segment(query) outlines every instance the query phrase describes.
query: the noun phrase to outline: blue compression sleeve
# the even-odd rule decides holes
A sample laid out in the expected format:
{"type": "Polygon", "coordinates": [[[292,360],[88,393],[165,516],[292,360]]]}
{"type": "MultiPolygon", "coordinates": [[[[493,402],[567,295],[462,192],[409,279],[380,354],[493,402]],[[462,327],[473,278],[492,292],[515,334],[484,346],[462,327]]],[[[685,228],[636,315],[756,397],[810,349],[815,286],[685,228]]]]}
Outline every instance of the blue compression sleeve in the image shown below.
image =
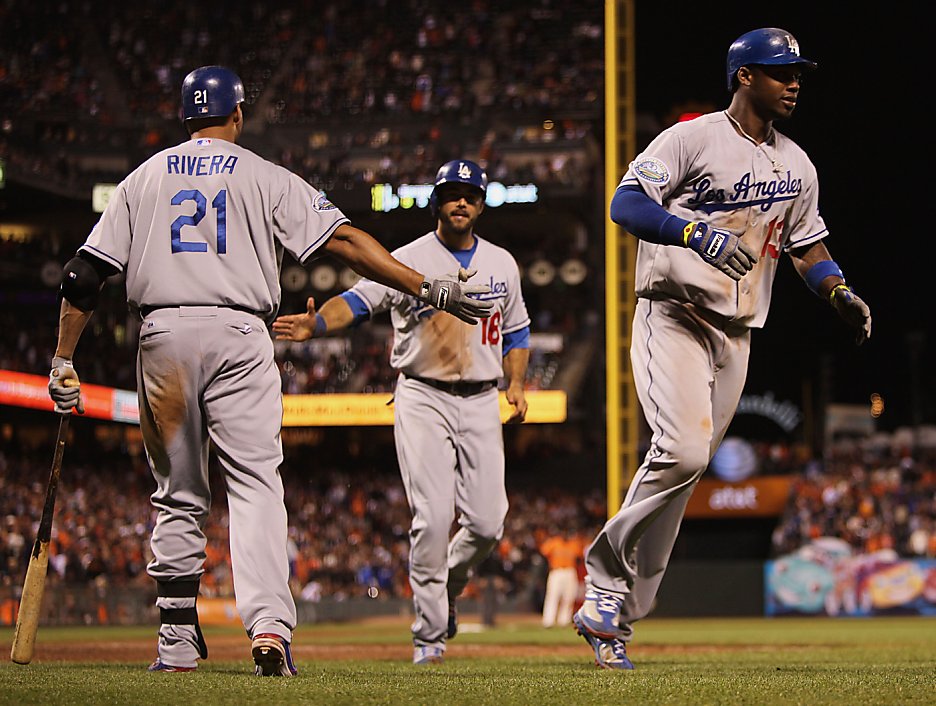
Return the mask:
{"type": "Polygon", "coordinates": [[[502,354],[505,355],[513,348],[529,348],[530,330],[528,325],[526,327],[510,333],[505,333],[503,337],[503,345],[502,354]]]}
{"type": "Polygon", "coordinates": [[[355,326],[365,320],[369,319],[371,315],[370,311],[362,299],[357,294],[347,291],[339,294],[347,303],[353,314],[354,318],[350,326],[355,326]]]}
{"type": "Polygon", "coordinates": [[[821,282],[827,277],[834,276],[845,279],[842,271],[836,262],[829,260],[824,260],[818,262],[811,267],[804,276],[805,281],[810,290],[821,297],[819,289],[821,282]]]}
{"type": "Polygon", "coordinates": [[[684,245],[683,237],[685,228],[690,222],[671,214],[650,198],[643,190],[636,186],[622,186],[615,191],[610,207],[610,216],[613,221],[641,239],[650,242],[669,245],[684,245]]]}

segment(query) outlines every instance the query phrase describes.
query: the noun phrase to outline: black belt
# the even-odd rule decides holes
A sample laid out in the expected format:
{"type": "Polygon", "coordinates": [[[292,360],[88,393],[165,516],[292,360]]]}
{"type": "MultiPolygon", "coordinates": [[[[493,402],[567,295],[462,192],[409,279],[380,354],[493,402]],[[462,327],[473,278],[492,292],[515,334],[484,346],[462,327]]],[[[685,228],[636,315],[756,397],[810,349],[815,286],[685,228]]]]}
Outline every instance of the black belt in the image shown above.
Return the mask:
{"type": "Polygon", "coordinates": [[[463,397],[473,396],[487,391],[497,386],[497,380],[477,381],[444,381],[433,379],[425,378],[409,374],[405,374],[406,377],[418,381],[447,393],[463,397]]]}
{"type": "Polygon", "coordinates": [[[218,308],[229,309],[242,312],[256,316],[260,318],[265,318],[260,313],[248,308],[236,305],[197,305],[182,304],[178,305],[166,305],[144,306],[138,309],[140,317],[145,318],[155,311],[163,309],[177,309],[184,306],[199,307],[199,306],[208,307],[214,306],[218,308]]]}

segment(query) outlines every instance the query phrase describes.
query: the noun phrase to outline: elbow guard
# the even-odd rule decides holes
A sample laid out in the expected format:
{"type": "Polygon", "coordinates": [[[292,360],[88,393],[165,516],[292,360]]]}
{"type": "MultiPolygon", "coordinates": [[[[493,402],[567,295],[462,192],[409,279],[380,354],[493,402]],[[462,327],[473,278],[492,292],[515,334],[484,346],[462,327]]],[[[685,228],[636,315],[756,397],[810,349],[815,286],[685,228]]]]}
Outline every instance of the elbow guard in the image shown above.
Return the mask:
{"type": "Polygon", "coordinates": [[[103,283],[101,276],[95,268],[83,258],[75,256],[64,267],[60,293],[62,297],[74,306],[83,311],[91,311],[96,308],[103,283]]]}

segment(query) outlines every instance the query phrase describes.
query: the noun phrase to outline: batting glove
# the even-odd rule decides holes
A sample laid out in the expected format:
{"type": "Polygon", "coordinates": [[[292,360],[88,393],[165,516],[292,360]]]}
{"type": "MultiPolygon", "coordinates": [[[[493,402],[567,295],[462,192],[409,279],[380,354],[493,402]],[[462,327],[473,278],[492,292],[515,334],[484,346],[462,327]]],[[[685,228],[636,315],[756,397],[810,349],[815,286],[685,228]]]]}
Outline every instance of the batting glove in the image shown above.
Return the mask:
{"type": "Polygon", "coordinates": [[[475,274],[477,270],[466,270],[460,267],[459,272],[422,282],[420,289],[420,297],[437,309],[448,312],[465,322],[474,325],[482,318],[490,317],[494,305],[492,301],[480,300],[472,297],[492,293],[489,285],[466,285],[462,283],[475,274]]]}
{"type": "Polygon", "coordinates": [[[685,246],[697,252],[702,259],[737,282],[754,267],[757,261],[756,255],[736,236],[728,231],[712,228],[701,222],[690,222],[684,229],[683,241],[685,246]]]}
{"type": "Polygon", "coordinates": [[[449,279],[456,280],[460,282],[467,282],[472,277],[477,274],[477,269],[474,268],[468,269],[461,267],[454,273],[445,275],[444,277],[449,279]]]}
{"type": "Polygon", "coordinates": [[[830,293],[830,303],[842,319],[850,326],[857,329],[856,344],[860,345],[870,337],[871,331],[871,322],[870,307],[847,285],[841,283],[834,287],[830,293]]]}
{"type": "Polygon", "coordinates": [[[68,414],[75,408],[79,414],[84,414],[84,408],[80,393],[80,381],[71,360],[56,356],[52,360],[48,388],[50,396],[55,404],[55,411],[61,414],[68,414]]]}

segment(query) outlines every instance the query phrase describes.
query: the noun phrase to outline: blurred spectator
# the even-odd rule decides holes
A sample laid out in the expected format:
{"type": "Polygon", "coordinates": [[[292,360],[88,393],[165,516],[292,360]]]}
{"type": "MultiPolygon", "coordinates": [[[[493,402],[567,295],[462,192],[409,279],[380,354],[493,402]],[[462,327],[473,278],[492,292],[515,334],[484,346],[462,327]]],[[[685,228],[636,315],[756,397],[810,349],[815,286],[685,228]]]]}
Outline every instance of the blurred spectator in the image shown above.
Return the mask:
{"type": "Polygon", "coordinates": [[[585,540],[575,527],[567,524],[562,527],[554,526],[550,528],[550,533],[540,546],[540,553],[546,558],[549,568],[546,584],[542,616],[542,627],[566,626],[571,624],[573,608],[580,591],[579,567],[584,561],[585,540]]]}
{"type": "Polygon", "coordinates": [[[541,0],[532,6],[491,8],[486,1],[455,7],[437,0],[404,0],[389,10],[386,1],[363,5],[350,0],[275,2],[233,0],[210,9],[175,3],[137,6],[110,0],[91,3],[63,0],[51,4],[8,0],[0,6],[0,111],[4,141],[0,149],[11,173],[54,182],[78,193],[95,181],[116,181],[153,153],[185,138],[178,121],[176,86],[193,66],[218,63],[230,66],[244,79],[249,129],[260,144],[252,146],[328,191],[339,183],[426,183],[433,177],[435,164],[477,148],[492,178],[568,185],[582,189],[590,182],[590,158],[555,148],[565,142],[583,144],[601,118],[603,93],[602,5],[596,1],[541,0]],[[265,125],[296,127],[279,147],[265,125]],[[540,146],[540,156],[497,149],[498,144],[540,146]],[[313,25],[300,19],[315,16],[313,25]]]}
{"type": "MultiPolygon", "coordinates": [[[[4,286],[0,294],[4,306],[0,313],[0,369],[45,375],[56,345],[57,307],[57,287],[63,265],[77,249],[77,242],[70,244],[58,235],[40,233],[23,242],[0,236],[0,257],[6,265],[4,286]]],[[[347,336],[313,340],[303,343],[274,342],[284,394],[305,394],[353,392],[392,392],[398,374],[389,366],[389,350],[392,345],[392,332],[388,325],[376,324],[351,330],[347,336]]],[[[139,318],[127,309],[120,274],[104,288],[94,319],[82,338],[76,353],[82,362],[83,375],[88,382],[129,390],[136,390],[136,342],[139,331],[139,318]]],[[[524,294],[530,293],[530,311],[536,318],[526,385],[529,390],[552,389],[563,359],[563,346],[545,349],[538,344],[537,334],[557,329],[552,322],[578,319],[577,327],[562,327],[564,335],[588,329],[581,316],[583,292],[574,298],[569,288],[547,295],[545,288],[524,283],[524,294]]],[[[568,338],[583,339],[587,333],[568,338]]]]}
{"type": "Polygon", "coordinates": [[[916,459],[894,453],[890,450],[858,451],[838,452],[826,460],[825,467],[811,466],[793,485],[788,506],[773,535],[773,550],[775,555],[787,554],[820,537],[837,537],[849,543],[856,551],[869,554],[882,549],[894,549],[900,556],[935,558],[936,554],[936,536],[933,531],[936,520],[936,453],[919,453],[916,459]]]}
{"type": "MultiPolygon", "coordinates": [[[[407,576],[409,511],[399,476],[391,468],[380,474],[362,468],[352,474],[333,470],[309,477],[287,462],[284,468],[291,552],[291,585],[296,595],[308,600],[337,599],[368,595],[378,599],[411,597],[407,576]]],[[[143,456],[129,457],[125,452],[97,453],[95,460],[83,459],[78,448],[69,449],[68,469],[60,481],[51,548],[49,580],[58,583],[88,584],[99,578],[107,585],[152,585],[144,569],[151,556],[148,539],[155,519],[148,498],[154,487],[143,456]]],[[[538,495],[526,491],[510,493],[509,525],[488,578],[492,591],[501,596],[522,596],[527,589],[539,536],[558,518],[590,527],[600,523],[603,504],[598,493],[587,504],[574,494],[553,489],[538,495]]],[[[0,453],[0,584],[9,586],[22,582],[41,512],[48,466],[47,449],[23,450],[0,453]]],[[[228,520],[223,488],[215,486],[220,475],[212,468],[213,503],[205,531],[208,538],[202,596],[232,597],[233,588],[228,541],[228,520]]]]}

